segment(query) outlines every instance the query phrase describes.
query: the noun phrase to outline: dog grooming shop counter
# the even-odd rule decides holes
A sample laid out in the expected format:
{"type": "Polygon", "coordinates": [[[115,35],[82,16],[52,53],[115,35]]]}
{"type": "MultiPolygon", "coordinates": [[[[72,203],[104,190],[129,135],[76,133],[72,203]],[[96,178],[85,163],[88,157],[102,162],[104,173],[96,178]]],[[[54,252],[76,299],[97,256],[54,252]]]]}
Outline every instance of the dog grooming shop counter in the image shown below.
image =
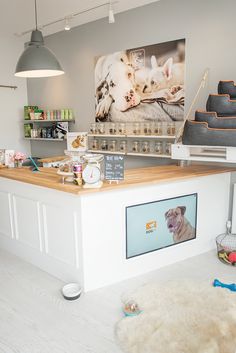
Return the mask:
{"type": "MultiPolygon", "coordinates": [[[[172,165],[131,170],[125,171],[125,180],[116,185],[105,184],[99,189],[84,189],[74,185],[62,185],[55,169],[41,168],[39,173],[32,173],[28,168],[0,169],[0,247],[5,249],[28,261],[49,273],[67,282],[75,281],[80,282],[86,292],[91,290],[120,281],[205,252],[215,247],[215,236],[225,231],[225,223],[228,218],[231,174],[236,170],[232,168],[201,165],[188,166],[183,168],[172,165]],[[180,198],[187,195],[197,195],[196,212],[195,237],[189,241],[182,242],[137,256],[127,256],[127,207],[136,205],[147,204],[169,199],[180,198]]],[[[154,234],[146,230],[155,227],[158,238],[158,230],[166,224],[167,213],[163,211],[163,219],[155,221],[152,214],[144,226],[145,242],[153,241],[154,234]]],[[[138,213],[131,223],[134,230],[133,240],[135,243],[135,226],[137,222],[137,237],[140,230],[138,213]]],[[[185,209],[181,203],[177,211],[183,214],[185,209]]]]}

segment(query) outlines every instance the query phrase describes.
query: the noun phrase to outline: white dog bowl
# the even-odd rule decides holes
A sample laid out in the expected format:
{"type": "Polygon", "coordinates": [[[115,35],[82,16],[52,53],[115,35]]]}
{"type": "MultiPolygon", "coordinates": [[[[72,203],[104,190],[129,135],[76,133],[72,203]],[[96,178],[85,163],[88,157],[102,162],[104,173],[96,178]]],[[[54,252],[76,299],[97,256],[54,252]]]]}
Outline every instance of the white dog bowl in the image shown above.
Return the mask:
{"type": "Polygon", "coordinates": [[[82,292],[82,288],[81,287],[78,283],[70,283],[62,287],[62,294],[65,299],[70,300],[75,300],[79,298],[82,292]]]}

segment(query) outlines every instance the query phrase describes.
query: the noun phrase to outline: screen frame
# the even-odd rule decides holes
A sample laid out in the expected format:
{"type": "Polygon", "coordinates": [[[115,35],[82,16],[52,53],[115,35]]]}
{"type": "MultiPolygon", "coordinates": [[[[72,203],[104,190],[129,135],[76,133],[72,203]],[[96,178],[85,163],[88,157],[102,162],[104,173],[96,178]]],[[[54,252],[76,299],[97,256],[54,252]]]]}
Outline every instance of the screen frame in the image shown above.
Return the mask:
{"type": "Polygon", "coordinates": [[[126,237],[126,260],[151,253],[160,250],[174,246],[196,239],[197,235],[198,212],[198,194],[196,191],[195,193],[187,194],[182,195],[159,200],[131,205],[125,207],[125,217],[126,237]],[[190,239],[184,240],[180,242],[168,245],[158,248],[140,253],[135,255],[129,256],[128,255],[128,230],[127,213],[129,208],[156,203],[162,202],[165,201],[179,199],[188,196],[196,196],[195,200],[196,204],[195,217],[195,235],[194,237],[190,239]]]}

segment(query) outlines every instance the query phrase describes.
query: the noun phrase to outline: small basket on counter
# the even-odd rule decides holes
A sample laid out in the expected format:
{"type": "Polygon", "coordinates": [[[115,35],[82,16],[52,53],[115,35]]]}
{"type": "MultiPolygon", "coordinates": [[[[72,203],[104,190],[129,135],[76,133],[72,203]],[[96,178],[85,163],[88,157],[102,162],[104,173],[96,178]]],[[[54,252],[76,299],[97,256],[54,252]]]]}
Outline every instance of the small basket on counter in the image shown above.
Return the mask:
{"type": "Polygon", "coordinates": [[[226,233],[221,234],[216,237],[217,253],[219,260],[225,264],[236,266],[236,234],[231,233],[231,223],[229,220],[226,224],[226,233]]]}

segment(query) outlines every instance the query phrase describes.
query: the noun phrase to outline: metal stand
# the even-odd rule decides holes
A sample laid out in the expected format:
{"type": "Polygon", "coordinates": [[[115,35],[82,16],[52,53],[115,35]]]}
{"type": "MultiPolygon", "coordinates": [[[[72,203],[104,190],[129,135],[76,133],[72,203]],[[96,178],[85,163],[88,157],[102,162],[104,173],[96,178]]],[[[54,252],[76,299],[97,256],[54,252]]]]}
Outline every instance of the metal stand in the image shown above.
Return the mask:
{"type": "Polygon", "coordinates": [[[111,185],[113,183],[119,184],[120,181],[118,180],[109,180],[109,184],[111,185]]]}

